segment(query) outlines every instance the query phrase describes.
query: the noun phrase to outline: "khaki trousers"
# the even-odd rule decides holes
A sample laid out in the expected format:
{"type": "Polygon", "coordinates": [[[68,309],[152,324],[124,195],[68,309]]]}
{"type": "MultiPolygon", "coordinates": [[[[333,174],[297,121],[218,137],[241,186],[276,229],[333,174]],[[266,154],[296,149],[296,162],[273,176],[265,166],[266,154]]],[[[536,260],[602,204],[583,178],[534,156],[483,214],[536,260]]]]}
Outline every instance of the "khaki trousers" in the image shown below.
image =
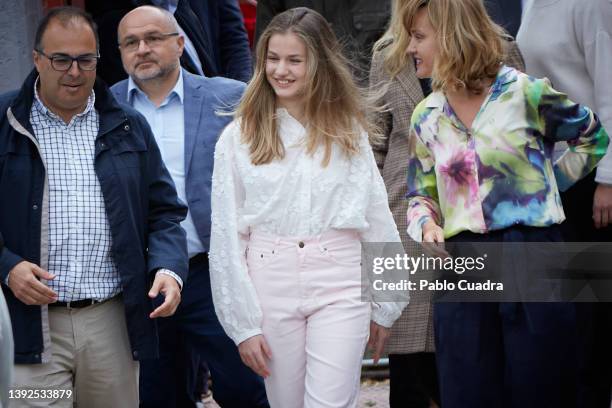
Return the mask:
{"type": "Polygon", "coordinates": [[[51,362],[42,364],[31,364],[15,365],[13,389],[73,390],[72,399],[12,399],[8,407],[36,407],[123,408],[138,408],[138,386],[139,364],[132,359],[122,298],[118,296],[106,302],[78,309],[69,309],[62,307],[49,307],[49,314],[52,354],[51,362]]]}

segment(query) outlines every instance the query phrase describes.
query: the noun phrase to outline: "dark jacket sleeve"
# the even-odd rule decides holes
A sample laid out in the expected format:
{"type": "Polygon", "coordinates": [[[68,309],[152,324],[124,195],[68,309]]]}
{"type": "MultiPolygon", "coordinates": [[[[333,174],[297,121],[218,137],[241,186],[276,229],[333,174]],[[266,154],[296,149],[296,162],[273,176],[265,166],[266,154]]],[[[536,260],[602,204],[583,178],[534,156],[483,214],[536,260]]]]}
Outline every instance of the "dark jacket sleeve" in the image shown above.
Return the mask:
{"type": "MultiPolygon", "coordinates": [[[[14,253],[5,247],[5,243],[2,232],[0,230],[0,283],[5,283],[10,270],[19,263],[24,260],[22,257],[14,253]]],[[[19,91],[12,91],[0,95],[0,112],[5,113],[13,100],[17,95],[19,91]]],[[[6,116],[4,118],[6,121],[6,116]]]]}
{"type": "Polygon", "coordinates": [[[261,35],[269,23],[275,15],[285,10],[282,1],[276,0],[258,0],[256,11],[256,27],[254,41],[255,48],[261,35]]]}
{"type": "Polygon", "coordinates": [[[16,265],[24,260],[24,259],[10,251],[7,247],[2,247],[0,250],[0,282],[5,284],[9,273],[16,265]]]}
{"type": "Polygon", "coordinates": [[[219,39],[219,43],[222,71],[224,76],[244,82],[248,82],[252,74],[252,58],[248,38],[243,19],[237,0],[221,0],[219,3],[220,32],[219,39]]]}
{"type": "Polygon", "coordinates": [[[147,235],[148,259],[148,269],[151,274],[161,268],[166,268],[177,274],[184,282],[187,278],[188,270],[188,260],[186,238],[186,234],[180,225],[187,215],[187,208],[178,198],[174,184],[169,173],[162,160],[159,149],[150,129],[144,118],[138,117],[148,148],[148,157],[146,170],[149,190],[148,201],[147,235]]]}

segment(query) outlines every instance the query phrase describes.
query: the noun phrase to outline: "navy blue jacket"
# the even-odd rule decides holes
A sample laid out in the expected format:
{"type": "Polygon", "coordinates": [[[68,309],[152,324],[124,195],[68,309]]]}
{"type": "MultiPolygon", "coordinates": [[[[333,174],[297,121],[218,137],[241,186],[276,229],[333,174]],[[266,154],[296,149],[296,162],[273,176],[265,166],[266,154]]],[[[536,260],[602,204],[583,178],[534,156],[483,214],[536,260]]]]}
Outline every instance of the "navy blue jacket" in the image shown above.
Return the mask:
{"type": "MultiPolygon", "coordinates": [[[[216,143],[223,129],[232,120],[232,116],[216,114],[220,112],[234,110],[240,99],[245,88],[245,83],[221,77],[208,78],[191,74],[183,69],[184,105],[184,136],[185,186],[187,201],[197,232],[206,252],[209,248],[211,224],[211,187],[214,159],[214,151],[216,143]]],[[[114,85],[111,89],[117,100],[123,103],[128,103],[128,79],[114,85]]]]}
{"type": "Polygon", "coordinates": [[[487,11],[493,20],[507,30],[510,35],[515,38],[521,23],[522,9],[521,0],[515,0],[511,1],[507,0],[487,0],[485,4],[487,11]]]}
{"type": "MultiPolygon", "coordinates": [[[[186,207],[178,200],[173,182],[161,159],[160,153],[150,129],[144,118],[134,110],[118,103],[104,84],[97,80],[94,89],[96,95],[95,108],[99,114],[99,131],[96,141],[94,168],[100,183],[112,236],[112,253],[121,278],[129,337],[134,359],[152,358],[157,355],[158,340],[155,321],[147,317],[154,308],[147,294],[157,269],[168,268],[186,280],[188,268],[185,234],[179,223],[186,217],[186,207]]],[[[47,176],[29,119],[30,110],[33,102],[33,87],[38,72],[32,71],[20,90],[0,96],[0,218],[0,232],[5,245],[0,254],[0,280],[4,282],[10,270],[20,261],[25,260],[39,265],[45,270],[48,260],[44,255],[48,246],[48,213],[47,176]]],[[[15,362],[27,364],[45,362],[50,358],[47,306],[28,306],[17,299],[9,288],[2,284],[11,315],[15,344],[15,362]]]]}
{"type": "Polygon", "coordinates": [[[174,15],[179,23],[194,44],[202,62],[204,65],[203,54],[211,56],[210,72],[205,72],[205,76],[222,76],[246,82],[250,80],[252,72],[252,58],[247,35],[242,15],[237,0],[180,0],[174,15]],[[202,41],[197,45],[197,33],[201,28],[202,41]],[[198,25],[194,19],[190,19],[191,12],[197,16],[198,25]]]}

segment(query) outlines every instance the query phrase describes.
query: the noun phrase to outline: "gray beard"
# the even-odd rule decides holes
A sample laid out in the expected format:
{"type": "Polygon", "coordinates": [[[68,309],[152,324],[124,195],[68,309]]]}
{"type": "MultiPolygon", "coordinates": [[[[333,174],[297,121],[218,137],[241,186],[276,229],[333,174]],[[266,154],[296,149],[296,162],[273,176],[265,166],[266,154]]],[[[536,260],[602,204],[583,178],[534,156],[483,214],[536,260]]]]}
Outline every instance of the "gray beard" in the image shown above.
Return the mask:
{"type": "Polygon", "coordinates": [[[157,81],[161,80],[167,77],[177,66],[177,64],[173,64],[171,65],[161,66],[157,66],[153,72],[149,71],[145,74],[141,74],[136,70],[133,75],[134,79],[138,81],[138,82],[157,81]]]}

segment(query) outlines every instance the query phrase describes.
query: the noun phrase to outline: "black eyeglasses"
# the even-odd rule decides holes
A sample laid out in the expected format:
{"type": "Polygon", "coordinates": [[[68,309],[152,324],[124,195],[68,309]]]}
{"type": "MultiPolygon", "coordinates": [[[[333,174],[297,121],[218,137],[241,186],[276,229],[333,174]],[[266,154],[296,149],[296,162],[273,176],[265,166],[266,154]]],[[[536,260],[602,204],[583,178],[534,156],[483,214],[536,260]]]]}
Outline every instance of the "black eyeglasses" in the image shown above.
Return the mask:
{"type": "Polygon", "coordinates": [[[149,34],[142,38],[132,37],[127,38],[122,42],[118,44],[120,48],[128,52],[133,52],[137,50],[140,45],[140,41],[144,41],[149,48],[153,48],[159,46],[168,38],[173,36],[177,36],[180,34],[177,32],[172,32],[170,33],[155,33],[149,34]]]}
{"type": "Polygon", "coordinates": [[[50,56],[39,50],[35,50],[36,52],[50,60],[52,68],[58,71],[67,71],[71,68],[74,61],[76,61],[79,69],[85,71],[91,71],[95,70],[99,59],[99,55],[89,54],[80,55],[75,57],[65,54],[54,54],[50,56]]]}

